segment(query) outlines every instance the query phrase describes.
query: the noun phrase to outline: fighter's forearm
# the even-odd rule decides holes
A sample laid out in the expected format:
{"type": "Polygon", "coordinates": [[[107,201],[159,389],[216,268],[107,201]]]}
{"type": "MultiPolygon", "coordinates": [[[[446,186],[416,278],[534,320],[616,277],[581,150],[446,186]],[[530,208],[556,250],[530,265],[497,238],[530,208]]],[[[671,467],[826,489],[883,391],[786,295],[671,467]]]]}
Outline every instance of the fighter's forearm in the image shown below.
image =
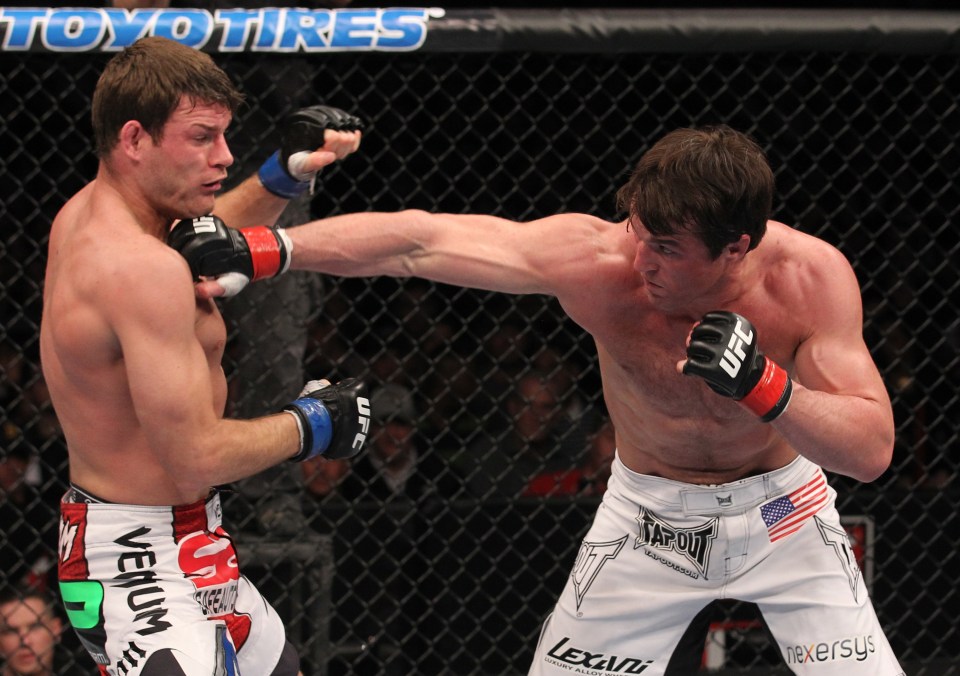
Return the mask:
{"type": "Polygon", "coordinates": [[[886,470],[891,461],[894,438],[894,424],[892,414],[887,404],[854,396],[838,395],[815,391],[794,383],[794,392],[787,411],[771,423],[784,438],[803,456],[827,470],[867,482],[875,480],[886,470]]]}
{"type": "Polygon", "coordinates": [[[420,227],[424,219],[430,217],[424,212],[408,210],[394,213],[359,213],[342,215],[311,222],[285,231],[293,245],[291,268],[344,276],[371,276],[375,275],[408,276],[415,274],[412,261],[425,250],[423,239],[428,237],[426,229],[420,227]]]}
{"type": "Polygon", "coordinates": [[[231,227],[238,228],[262,225],[274,226],[290,200],[304,194],[314,183],[317,173],[335,161],[344,159],[359,148],[362,124],[359,119],[339,109],[327,106],[318,105],[300,109],[284,120],[280,130],[282,140],[281,147],[267,158],[259,168],[239,186],[218,198],[214,213],[231,227]]]}
{"type": "Polygon", "coordinates": [[[262,225],[274,225],[290,201],[279,197],[268,191],[263,187],[257,175],[253,174],[242,183],[218,198],[213,212],[231,227],[240,228],[262,225]]]}
{"type": "Polygon", "coordinates": [[[506,293],[553,293],[553,288],[541,270],[530,264],[530,250],[536,235],[523,238],[516,233],[522,229],[534,232],[531,226],[488,215],[431,213],[413,209],[392,213],[362,213],[337,216],[285,230],[293,244],[292,268],[345,276],[370,276],[419,277],[446,284],[506,293]]]}
{"type": "Polygon", "coordinates": [[[289,413],[262,417],[255,420],[237,420],[223,418],[202,426],[170,424],[165,426],[160,424],[152,425],[148,433],[150,445],[171,476],[177,477],[178,484],[188,492],[196,492],[210,486],[226,484],[254,475],[289,459],[299,451],[300,443],[296,421],[289,413]]]}

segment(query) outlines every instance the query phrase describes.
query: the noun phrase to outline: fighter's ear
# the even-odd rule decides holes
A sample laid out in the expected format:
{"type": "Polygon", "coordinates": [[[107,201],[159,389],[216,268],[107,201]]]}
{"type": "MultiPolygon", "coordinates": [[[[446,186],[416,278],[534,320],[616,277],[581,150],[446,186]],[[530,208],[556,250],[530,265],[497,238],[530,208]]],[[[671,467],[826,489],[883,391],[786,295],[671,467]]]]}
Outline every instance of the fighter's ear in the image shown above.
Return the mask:
{"type": "Polygon", "coordinates": [[[730,258],[735,259],[740,259],[749,251],[751,243],[751,237],[746,234],[741,234],[739,238],[734,242],[727,244],[722,252],[730,258]]]}
{"type": "Polygon", "coordinates": [[[126,122],[120,130],[118,146],[124,153],[132,158],[137,158],[142,151],[144,145],[148,140],[152,140],[146,130],[141,123],[135,120],[131,120],[126,122]]]}

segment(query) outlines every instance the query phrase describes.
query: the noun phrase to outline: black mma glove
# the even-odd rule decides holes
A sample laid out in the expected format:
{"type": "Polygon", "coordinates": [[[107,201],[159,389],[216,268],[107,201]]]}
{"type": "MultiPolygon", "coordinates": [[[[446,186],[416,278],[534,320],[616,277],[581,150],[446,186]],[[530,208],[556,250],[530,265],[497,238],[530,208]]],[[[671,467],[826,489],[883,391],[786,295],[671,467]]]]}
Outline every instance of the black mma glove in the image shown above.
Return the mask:
{"type": "Polygon", "coordinates": [[[706,314],[691,332],[683,373],[700,377],[706,381],[709,387],[721,395],[733,398],[759,417],[764,422],[772,421],[786,410],[792,394],[792,382],[787,372],[759,351],[755,329],[747,319],[735,313],[726,311],[715,311],[706,314]]]}
{"type": "Polygon", "coordinates": [[[321,455],[327,459],[340,459],[352,457],[361,451],[369,429],[370,415],[370,405],[364,384],[356,379],[347,379],[333,385],[324,380],[308,382],[298,398],[283,409],[296,416],[301,435],[301,450],[289,460],[299,462],[321,455]]]}
{"type": "Polygon", "coordinates": [[[363,125],[360,119],[341,110],[330,106],[316,105],[296,111],[285,120],[282,132],[281,148],[270,157],[260,168],[258,175],[263,187],[276,196],[289,199],[297,196],[310,187],[317,172],[303,170],[303,160],[311,153],[323,146],[325,130],[329,129],[337,131],[362,131],[363,125]]]}
{"type": "Polygon", "coordinates": [[[201,277],[216,278],[229,296],[239,292],[248,282],[280,275],[286,271],[291,261],[292,243],[282,229],[260,226],[238,229],[230,228],[218,217],[211,215],[177,222],[168,235],[167,242],[186,259],[196,281],[201,277]]]}

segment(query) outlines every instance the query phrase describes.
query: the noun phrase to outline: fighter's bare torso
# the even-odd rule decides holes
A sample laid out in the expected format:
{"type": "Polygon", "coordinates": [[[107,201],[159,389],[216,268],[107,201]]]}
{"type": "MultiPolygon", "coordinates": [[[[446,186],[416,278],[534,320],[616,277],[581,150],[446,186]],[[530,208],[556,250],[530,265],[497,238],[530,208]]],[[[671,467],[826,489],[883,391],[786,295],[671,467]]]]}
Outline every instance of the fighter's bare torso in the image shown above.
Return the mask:
{"type": "Polygon", "coordinates": [[[762,350],[788,371],[792,371],[797,348],[809,329],[811,319],[794,298],[782,298],[782,290],[792,285],[802,288],[795,276],[804,274],[804,252],[815,240],[774,222],[770,224],[770,231],[757,250],[749,254],[751,280],[728,302],[704,300],[706,305],[681,311],[664,310],[654,303],[632,263],[636,245],[624,225],[604,226],[604,238],[622,248],[622,258],[608,257],[575,292],[560,294],[560,300],[568,314],[595,337],[606,402],[616,429],[618,453],[625,464],[634,471],[694,483],[721,483],[784,466],[797,455],[775,430],[732,401],[711,391],[701,380],[679,374],[675,365],[685,358],[685,341],[692,326],[705,311],[723,309],[741,313],[755,323],[762,350]],[[794,248],[792,256],[784,256],[784,246],[794,248]]]}
{"type": "MultiPolygon", "coordinates": [[[[58,215],[51,232],[41,335],[41,355],[48,386],[68,443],[71,481],[107,501],[135,504],[183,504],[204,496],[190,491],[186,494],[179,480],[164,463],[164,458],[150,448],[135,409],[119,333],[128,329],[120,303],[132,284],[154,284],[161,295],[166,280],[180,271],[177,255],[155,234],[146,233],[117,197],[95,181],[76,195],[58,215]],[[157,266],[174,268],[169,275],[157,266]]],[[[226,338],[224,323],[212,300],[196,300],[195,333],[203,348],[214,385],[212,407],[222,413],[226,398],[226,382],[220,363],[226,338]]]]}

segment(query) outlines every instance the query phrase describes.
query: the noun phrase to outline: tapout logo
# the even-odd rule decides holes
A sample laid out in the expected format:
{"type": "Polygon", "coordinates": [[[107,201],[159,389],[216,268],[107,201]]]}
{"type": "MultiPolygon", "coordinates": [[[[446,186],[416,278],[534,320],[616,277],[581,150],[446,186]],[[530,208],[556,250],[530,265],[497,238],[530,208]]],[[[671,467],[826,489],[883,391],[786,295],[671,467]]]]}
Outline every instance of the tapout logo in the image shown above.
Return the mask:
{"type": "Polygon", "coordinates": [[[699,526],[691,528],[679,528],[673,526],[642,506],[636,519],[639,526],[638,534],[635,540],[634,549],[642,547],[650,547],[667,552],[674,552],[682,555],[706,578],[706,574],[713,542],[717,538],[719,518],[715,518],[699,526]]]}

